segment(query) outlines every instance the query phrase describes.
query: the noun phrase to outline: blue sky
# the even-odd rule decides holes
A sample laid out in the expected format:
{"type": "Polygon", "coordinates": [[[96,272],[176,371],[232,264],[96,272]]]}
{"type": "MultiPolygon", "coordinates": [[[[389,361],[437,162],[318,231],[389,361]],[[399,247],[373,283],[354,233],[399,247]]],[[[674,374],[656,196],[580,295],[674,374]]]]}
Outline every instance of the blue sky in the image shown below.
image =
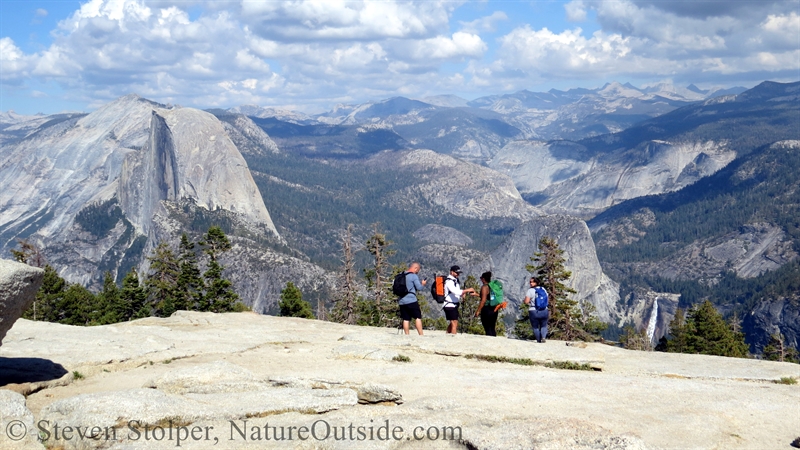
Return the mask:
{"type": "Polygon", "coordinates": [[[22,114],[91,109],[131,92],[156,101],[205,108],[250,104],[318,112],[340,103],[357,103],[400,95],[413,98],[452,93],[468,99],[526,89],[537,91],[575,87],[598,87],[610,81],[630,82],[639,87],[667,81],[679,86],[752,86],[763,80],[796,81],[800,78],[800,0],[755,0],[473,1],[238,1],[168,0],[0,1],[0,111],[14,110],[22,114]]]}

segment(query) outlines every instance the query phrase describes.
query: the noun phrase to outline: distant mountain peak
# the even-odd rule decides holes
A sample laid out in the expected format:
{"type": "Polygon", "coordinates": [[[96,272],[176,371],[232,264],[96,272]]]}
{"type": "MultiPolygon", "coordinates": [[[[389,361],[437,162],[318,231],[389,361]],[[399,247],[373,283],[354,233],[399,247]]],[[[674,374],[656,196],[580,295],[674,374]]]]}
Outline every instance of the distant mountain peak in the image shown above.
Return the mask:
{"type": "Polygon", "coordinates": [[[443,95],[440,95],[422,98],[420,101],[436,106],[445,107],[464,107],[468,106],[468,100],[455,95],[447,94],[443,95]]]}
{"type": "Polygon", "coordinates": [[[710,91],[708,90],[703,90],[699,88],[694,84],[691,84],[685,88],[688,90],[697,93],[702,94],[706,94],[710,91]]]}
{"type": "Polygon", "coordinates": [[[597,93],[603,96],[619,96],[633,98],[637,98],[642,96],[642,92],[638,89],[630,87],[623,85],[618,82],[614,81],[615,82],[606,83],[597,93]]]}

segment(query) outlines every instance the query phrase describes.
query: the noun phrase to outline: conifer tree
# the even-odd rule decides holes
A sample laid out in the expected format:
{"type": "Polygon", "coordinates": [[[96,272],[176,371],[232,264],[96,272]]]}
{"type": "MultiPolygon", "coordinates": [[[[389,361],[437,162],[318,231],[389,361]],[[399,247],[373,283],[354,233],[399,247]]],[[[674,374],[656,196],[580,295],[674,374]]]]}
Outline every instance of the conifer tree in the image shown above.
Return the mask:
{"type": "MultiPolygon", "coordinates": [[[[548,334],[556,339],[571,340],[577,339],[586,340],[596,340],[606,325],[599,321],[593,314],[594,309],[588,303],[583,306],[588,310],[582,311],[577,302],[568,296],[577,292],[566,284],[572,274],[565,269],[563,251],[555,240],[547,236],[543,236],[539,242],[539,251],[530,258],[533,263],[526,265],[526,269],[533,275],[541,279],[542,285],[548,293],[548,308],[550,315],[548,322],[548,334]]],[[[514,333],[519,337],[528,335],[532,336],[532,332],[528,333],[522,320],[527,320],[527,308],[523,308],[523,317],[517,323],[517,328],[523,328],[514,333]]]]}
{"type": "MultiPolygon", "coordinates": [[[[485,334],[479,318],[474,317],[481,298],[477,296],[468,295],[463,297],[460,303],[460,313],[459,328],[462,333],[473,334],[485,334]]],[[[464,290],[471,288],[480,293],[480,284],[474,275],[468,275],[464,281],[463,286],[464,290]]]]}
{"type": "Polygon", "coordinates": [[[204,285],[198,266],[194,243],[190,241],[186,233],[182,233],[180,244],[180,255],[178,259],[179,269],[179,273],[176,285],[174,302],[176,310],[197,310],[202,301],[204,285]]]}
{"type": "Polygon", "coordinates": [[[748,354],[748,347],[744,340],[744,335],[740,332],[734,332],[730,325],[726,322],[710,301],[706,301],[690,311],[688,319],[692,326],[692,331],[688,336],[688,345],[690,352],[704,354],[745,358],[748,354]]]}
{"type": "Polygon", "coordinates": [[[83,326],[91,324],[98,301],[95,295],[81,285],[68,283],[57,273],[53,267],[46,265],[42,285],[37,293],[35,304],[22,315],[27,319],[83,326]]]}
{"type": "Polygon", "coordinates": [[[649,351],[653,351],[653,346],[647,333],[647,330],[643,329],[637,332],[633,325],[624,326],[624,331],[619,340],[623,347],[630,350],[649,351]]]}
{"type": "Polygon", "coordinates": [[[147,301],[151,306],[156,317],[167,317],[177,310],[177,305],[176,292],[178,288],[178,279],[180,275],[180,270],[179,263],[174,253],[165,242],[161,242],[153,251],[153,255],[147,256],[150,263],[150,273],[145,282],[145,286],[147,293],[147,301]]]}
{"type": "Polygon", "coordinates": [[[520,306],[521,310],[519,319],[516,320],[512,333],[515,338],[523,340],[535,340],[535,335],[530,323],[530,316],[528,307],[522,303],[520,306]]]}
{"type": "Polygon", "coordinates": [[[287,282],[286,286],[281,292],[279,305],[280,311],[280,315],[284,317],[297,317],[309,319],[314,319],[314,315],[310,303],[302,299],[302,292],[291,282],[287,282]]]}
{"type": "Polygon", "coordinates": [[[689,342],[689,335],[694,332],[690,323],[687,322],[684,310],[680,308],[677,308],[674,317],[670,323],[669,328],[669,333],[672,338],[666,338],[665,346],[661,346],[657,349],[664,350],[674,353],[690,353],[689,342]]]}
{"type": "Polygon", "coordinates": [[[104,277],[103,290],[97,295],[98,303],[98,307],[93,318],[93,323],[99,325],[116,323],[122,321],[118,315],[122,308],[120,301],[120,292],[113,275],[110,271],[106,271],[104,277]]]}
{"type": "Polygon", "coordinates": [[[694,353],[743,358],[748,356],[748,347],[744,340],[743,333],[735,331],[732,325],[726,322],[710,301],[706,301],[690,309],[684,318],[684,312],[680,309],[676,310],[676,314],[670,325],[670,337],[657,347],[660,351],[665,348],[668,352],[685,353],[694,353]]]}
{"type": "Polygon", "coordinates": [[[46,265],[44,256],[36,245],[25,239],[17,239],[19,250],[15,249],[11,249],[11,253],[16,261],[36,267],[42,268],[46,265]]]}
{"type": "Polygon", "coordinates": [[[222,276],[224,268],[217,260],[220,253],[230,250],[231,245],[227,237],[221,228],[217,226],[211,226],[200,243],[209,258],[207,269],[203,276],[206,282],[206,291],[201,302],[201,311],[228,312],[240,310],[242,305],[237,305],[239,298],[233,289],[232,282],[222,276]]]}
{"type": "Polygon", "coordinates": [[[86,326],[90,324],[92,319],[92,313],[97,299],[90,291],[80,284],[69,284],[61,297],[61,302],[57,306],[60,310],[61,320],[60,318],[59,323],[70,325],[86,326]]]}
{"type": "Polygon", "coordinates": [[[352,225],[349,224],[342,238],[343,265],[341,273],[339,295],[333,308],[332,315],[332,319],[337,322],[348,324],[357,324],[357,308],[358,296],[356,282],[355,278],[356,274],[354,268],[355,264],[354,253],[352,246],[352,225]]]}
{"type": "Polygon", "coordinates": [[[398,308],[391,292],[391,282],[394,276],[406,269],[403,265],[392,267],[387,260],[396,252],[388,248],[391,244],[384,234],[379,233],[377,222],[373,227],[373,234],[366,243],[366,248],[374,258],[374,263],[372,268],[365,270],[365,276],[368,287],[372,294],[371,304],[361,304],[359,308],[359,318],[358,323],[375,326],[393,326],[399,324],[399,318],[397,314],[398,308]]]}
{"type": "Polygon", "coordinates": [[[787,345],[784,335],[780,333],[771,334],[769,343],[763,348],[763,360],[799,363],[798,353],[797,349],[787,345]]]}
{"type": "Polygon", "coordinates": [[[135,268],[131,268],[124,278],[122,284],[122,288],[120,292],[120,304],[121,310],[116,312],[121,321],[127,321],[150,316],[150,312],[146,300],[146,291],[140,284],[138,274],[135,268]]]}
{"type": "Polygon", "coordinates": [[[23,315],[25,319],[52,322],[59,322],[63,317],[61,314],[60,306],[64,292],[67,287],[66,281],[60,277],[54,268],[48,264],[45,268],[42,285],[36,295],[36,299],[33,305],[23,315]]]}

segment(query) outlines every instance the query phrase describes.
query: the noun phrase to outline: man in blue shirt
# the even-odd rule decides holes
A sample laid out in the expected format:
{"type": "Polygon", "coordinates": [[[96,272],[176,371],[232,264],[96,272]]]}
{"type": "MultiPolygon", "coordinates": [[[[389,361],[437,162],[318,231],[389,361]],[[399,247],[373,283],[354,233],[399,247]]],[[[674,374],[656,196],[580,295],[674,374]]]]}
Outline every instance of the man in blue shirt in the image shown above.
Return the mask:
{"type": "Polygon", "coordinates": [[[399,299],[400,314],[403,321],[403,329],[405,334],[409,335],[409,324],[411,319],[415,318],[415,327],[419,335],[423,335],[422,322],[422,313],[416,296],[416,292],[420,291],[426,283],[426,279],[420,282],[418,275],[421,267],[419,263],[415,262],[411,264],[406,272],[406,285],[409,293],[403,297],[399,299]]]}

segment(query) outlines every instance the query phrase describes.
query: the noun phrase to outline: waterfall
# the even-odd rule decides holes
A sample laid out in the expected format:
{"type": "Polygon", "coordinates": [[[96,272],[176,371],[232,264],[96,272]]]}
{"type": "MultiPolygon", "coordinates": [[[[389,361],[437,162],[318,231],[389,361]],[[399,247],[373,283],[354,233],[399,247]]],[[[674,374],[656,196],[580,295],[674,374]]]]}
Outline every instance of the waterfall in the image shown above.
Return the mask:
{"type": "Polygon", "coordinates": [[[655,298],[649,321],[647,329],[647,334],[652,344],[654,341],[654,335],[657,322],[658,314],[658,303],[657,298],[655,298]]]}

